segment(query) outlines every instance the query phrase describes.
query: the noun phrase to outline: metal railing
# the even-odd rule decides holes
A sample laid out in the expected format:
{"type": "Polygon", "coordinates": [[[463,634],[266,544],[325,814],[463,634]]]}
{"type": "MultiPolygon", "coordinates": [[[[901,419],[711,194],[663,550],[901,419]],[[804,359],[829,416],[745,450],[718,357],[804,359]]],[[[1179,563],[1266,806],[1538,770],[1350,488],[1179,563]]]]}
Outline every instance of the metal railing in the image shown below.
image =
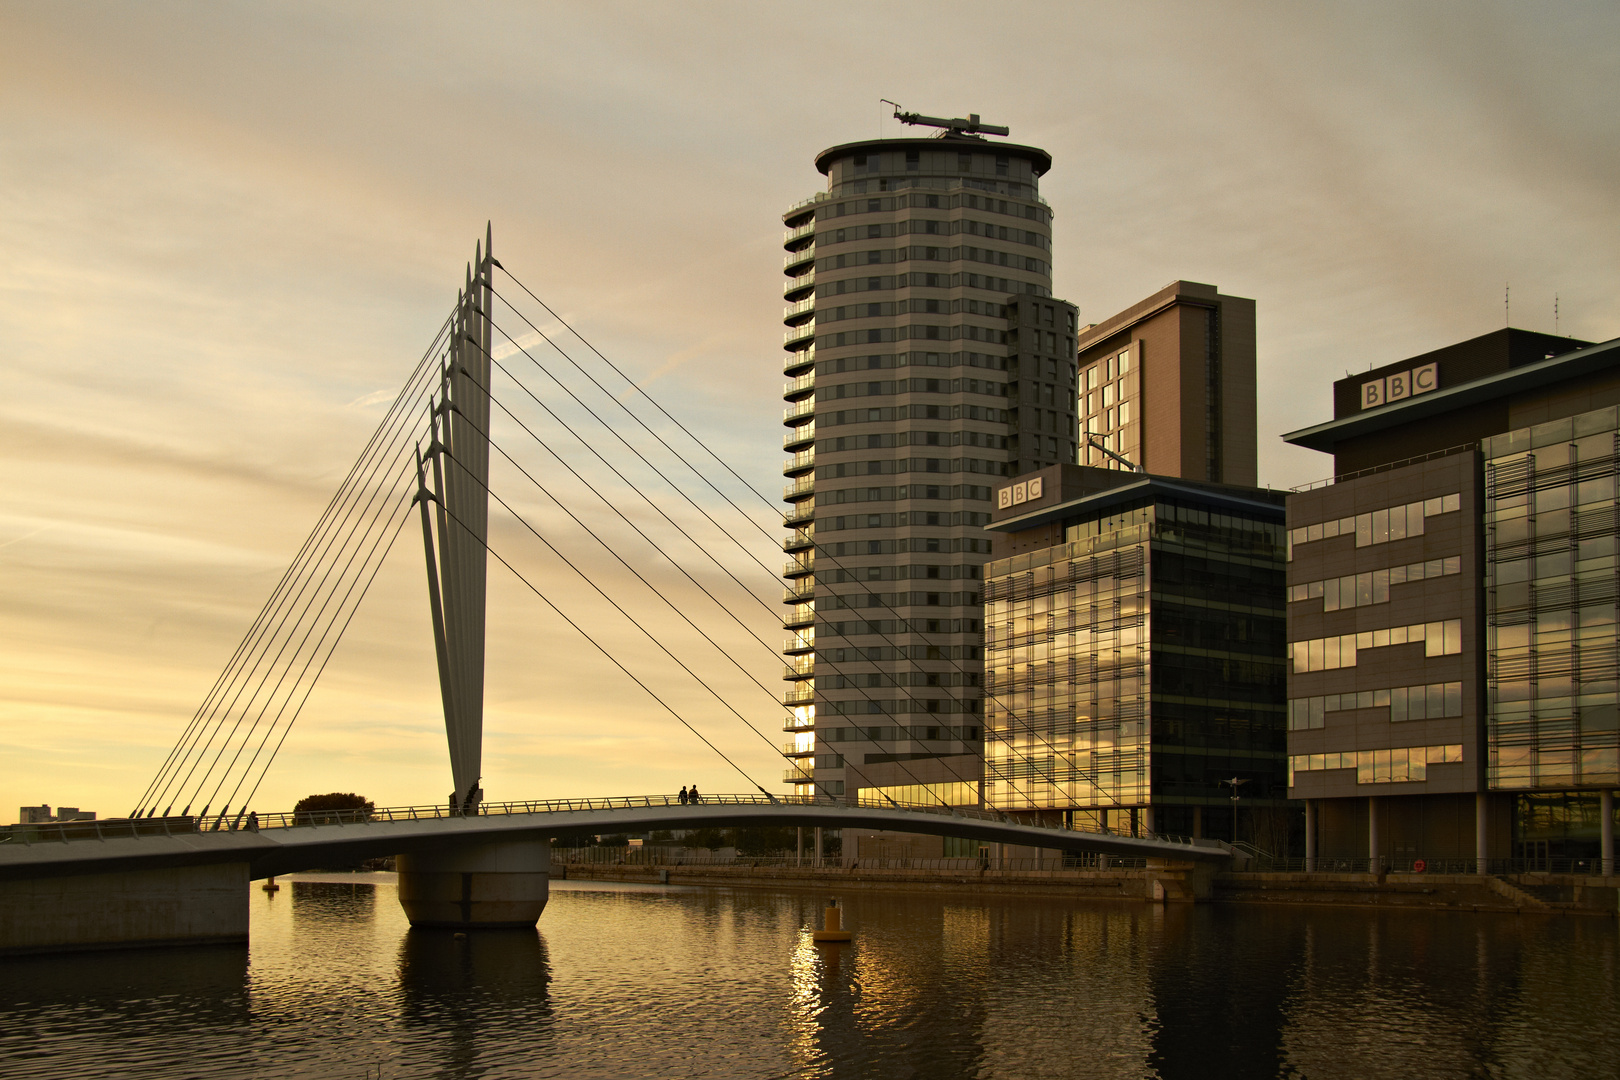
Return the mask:
{"type": "MultiPolygon", "coordinates": [[[[472,817],[555,814],[572,812],[630,810],[681,805],[677,795],[668,793],[637,796],[486,802],[462,812],[443,804],[346,810],[262,812],[207,817],[116,819],[22,825],[0,827],[0,842],[66,842],[85,839],[99,840],[216,831],[291,829],[328,825],[360,827],[382,823],[472,817]]],[[[806,805],[855,812],[878,809],[1020,826],[1055,833],[1078,833],[1153,840],[1168,844],[1232,850],[1225,842],[1143,832],[1134,837],[1104,828],[1071,827],[1059,821],[1023,820],[999,810],[902,802],[881,797],[880,805],[854,806],[830,797],[745,794],[703,795],[701,805],[762,806],[806,805]]]]}
{"type": "Polygon", "coordinates": [[[1262,857],[1239,861],[1232,866],[1235,871],[1265,873],[1308,873],[1363,874],[1374,873],[1422,875],[1546,875],[1603,876],[1601,860],[1597,858],[1491,858],[1484,861],[1484,870],[1480,866],[1480,861],[1472,858],[1436,858],[1408,857],[1379,859],[1375,868],[1373,860],[1366,857],[1342,858],[1321,856],[1309,861],[1302,857],[1262,857]]]}
{"type": "Polygon", "coordinates": [[[1295,493],[1308,491],[1355,479],[1364,476],[1391,470],[1476,449],[1480,445],[1476,442],[1460,444],[1431,452],[1313,481],[1292,487],[1290,491],[1295,493]]]}
{"type": "MultiPolygon", "coordinates": [[[[815,868],[815,860],[812,852],[748,855],[722,850],[677,847],[600,845],[587,847],[552,847],[551,862],[572,867],[611,866],[670,867],[723,867],[775,869],[815,868]]],[[[976,873],[982,871],[1040,872],[1116,869],[1140,869],[1146,866],[1145,858],[1110,856],[1094,853],[1077,853],[1042,857],[1005,857],[998,859],[993,855],[958,857],[922,858],[860,855],[846,863],[841,856],[823,855],[820,867],[829,869],[900,870],[976,873]]]]}

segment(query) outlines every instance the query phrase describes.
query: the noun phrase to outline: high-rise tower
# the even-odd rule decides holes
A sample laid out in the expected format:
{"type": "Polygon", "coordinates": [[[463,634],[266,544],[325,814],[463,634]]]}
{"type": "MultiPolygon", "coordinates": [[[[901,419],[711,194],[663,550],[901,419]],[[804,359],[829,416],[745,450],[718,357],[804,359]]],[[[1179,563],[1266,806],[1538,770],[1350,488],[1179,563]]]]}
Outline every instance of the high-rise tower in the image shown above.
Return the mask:
{"type": "Polygon", "coordinates": [[[941,137],[885,139],[837,145],[816,156],[828,188],[785,212],[786,435],[787,616],[787,703],[794,708],[787,779],[801,792],[855,799],[859,789],[952,784],[916,801],[978,802],[981,756],[981,576],[993,486],[1004,476],[1075,458],[1076,310],[1051,298],[1051,211],[1037,191],[1051,157],[1038,148],[987,141],[975,132],[1006,133],[971,121],[938,121],[941,137]]]}

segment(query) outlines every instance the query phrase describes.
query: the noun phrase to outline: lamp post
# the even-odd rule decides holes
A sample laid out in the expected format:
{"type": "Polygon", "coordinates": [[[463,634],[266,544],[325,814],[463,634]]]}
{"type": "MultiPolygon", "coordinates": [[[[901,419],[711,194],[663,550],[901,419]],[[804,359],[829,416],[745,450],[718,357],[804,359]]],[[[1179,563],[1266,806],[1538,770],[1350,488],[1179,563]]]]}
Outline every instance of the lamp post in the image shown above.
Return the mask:
{"type": "Polygon", "coordinates": [[[1239,788],[1242,784],[1249,783],[1248,779],[1235,777],[1221,780],[1220,783],[1231,788],[1231,798],[1233,813],[1233,842],[1235,846],[1239,839],[1238,820],[1238,804],[1240,796],[1239,788]]]}

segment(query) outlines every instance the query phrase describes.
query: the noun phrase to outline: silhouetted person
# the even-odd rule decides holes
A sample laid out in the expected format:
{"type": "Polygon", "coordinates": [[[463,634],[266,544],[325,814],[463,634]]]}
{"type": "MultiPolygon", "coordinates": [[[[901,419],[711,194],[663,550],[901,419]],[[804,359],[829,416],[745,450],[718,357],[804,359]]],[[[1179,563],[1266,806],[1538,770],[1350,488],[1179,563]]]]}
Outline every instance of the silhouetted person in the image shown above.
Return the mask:
{"type": "Polygon", "coordinates": [[[679,796],[680,804],[685,805],[689,802],[688,789],[684,786],[680,789],[679,796]]]}
{"type": "Polygon", "coordinates": [[[697,804],[700,802],[700,798],[698,790],[695,784],[691,786],[689,794],[689,801],[693,804],[697,804]]]}

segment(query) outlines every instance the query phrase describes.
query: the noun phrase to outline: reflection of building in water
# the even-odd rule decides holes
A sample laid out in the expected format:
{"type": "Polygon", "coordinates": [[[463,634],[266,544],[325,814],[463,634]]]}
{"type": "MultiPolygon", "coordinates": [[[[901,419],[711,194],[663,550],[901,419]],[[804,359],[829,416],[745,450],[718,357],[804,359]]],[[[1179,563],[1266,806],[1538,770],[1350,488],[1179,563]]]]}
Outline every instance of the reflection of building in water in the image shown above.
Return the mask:
{"type": "Polygon", "coordinates": [[[1115,830],[1233,837],[1230,778],[1241,779],[1242,837],[1274,850],[1286,847],[1289,822],[1284,784],[1283,579],[1283,497],[1266,490],[1079,466],[1058,466],[1033,474],[999,502],[992,525],[998,559],[986,568],[986,804],[1011,811],[1037,808],[1115,830]]]}
{"type": "Polygon", "coordinates": [[[1337,381],[1334,420],[1287,435],[1288,441],[1335,455],[1335,481],[1290,497],[1290,784],[1311,806],[1310,838],[1321,856],[1372,858],[1397,866],[1440,858],[1596,858],[1615,821],[1611,790],[1620,783],[1620,724],[1616,609],[1620,524],[1615,478],[1620,470],[1620,341],[1596,345],[1509,329],[1337,381]]]}

